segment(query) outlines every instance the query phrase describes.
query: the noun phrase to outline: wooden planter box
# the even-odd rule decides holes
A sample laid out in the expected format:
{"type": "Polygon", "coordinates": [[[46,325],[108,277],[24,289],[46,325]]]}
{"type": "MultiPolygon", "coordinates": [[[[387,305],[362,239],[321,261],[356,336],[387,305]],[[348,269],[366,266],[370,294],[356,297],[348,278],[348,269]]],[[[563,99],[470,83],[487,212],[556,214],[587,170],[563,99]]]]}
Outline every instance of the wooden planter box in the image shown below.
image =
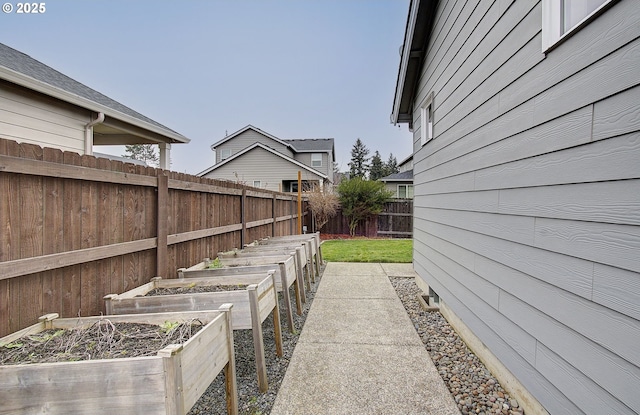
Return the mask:
{"type": "Polygon", "coordinates": [[[230,414],[238,414],[233,335],[231,327],[231,304],[224,304],[216,311],[180,313],[146,314],[99,317],[59,318],[57,314],[51,314],[41,317],[39,323],[0,339],[0,344],[10,343],[26,335],[38,333],[47,329],[67,329],[88,327],[99,320],[108,319],[112,322],[140,323],[161,325],[167,321],[185,322],[195,318],[207,324],[184,344],[168,346],[158,352],[156,356],[49,363],[10,365],[0,366],[0,414],[32,414],[36,413],[59,414],[186,414],[221,371],[225,369],[227,407],[230,414]]]}
{"type": "MultiPolygon", "coordinates": [[[[242,250],[229,251],[235,253],[239,253],[238,257],[287,254],[288,251],[295,250],[296,254],[296,264],[300,285],[305,284],[307,290],[311,290],[310,283],[312,276],[312,262],[307,250],[308,246],[303,241],[274,245],[248,245],[242,250]]],[[[306,302],[306,298],[303,296],[303,302],[306,302]]],[[[228,256],[229,253],[223,253],[228,256]]],[[[221,257],[219,252],[218,257],[221,257]]]]}
{"type": "Polygon", "coordinates": [[[277,293],[275,287],[275,271],[260,274],[224,276],[195,279],[169,279],[153,278],[151,282],[121,294],[110,294],[104,297],[107,314],[127,314],[213,310],[225,303],[232,303],[234,307],[232,315],[232,326],[233,330],[249,329],[253,330],[253,335],[258,383],[261,392],[265,392],[268,388],[262,327],[262,323],[273,311],[274,329],[277,355],[282,356],[282,341],[277,293]],[[193,285],[206,286],[248,284],[246,289],[228,291],[149,296],[145,297],[147,293],[156,288],[169,288],[193,286],[193,285]]]}
{"type": "Polygon", "coordinates": [[[315,283],[315,277],[319,278],[320,276],[320,257],[321,259],[319,240],[319,235],[316,239],[316,234],[311,234],[307,235],[303,235],[280,237],[260,239],[244,247],[249,248],[259,246],[286,246],[292,243],[298,243],[305,244],[306,248],[310,267],[315,268],[315,276],[312,274],[312,279],[315,283]]]}
{"type": "Polygon", "coordinates": [[[304,250],[300,248],[297,252],[298,256],[292,256],[289,254],[283,254],[278,257],[284,260],[276,262],[267,262],[266,264],[257,266],[224,266],[221,268],[212,269],[208,268],[212,261],[206,257],[202,262],[191,267],[178,269],[178,278],[202,278],[211,277],[234,276],[248,274],[256,274],[271,271],[275,271],[276,291],[282,292],[285,305],[284,313],[286,318],[289,330],[293,333],[295,330],[293,323],[292,309],[289,288],[294,285],[296,300],[297,312],[298,316],[302,314],[302,301],[306,301],[305,295],[302,283],[300,282],[303,277],[302,272],[298,266],[297,258],[305,259],[304,250]]]}
{"type": "Polygon", "coordinates": [[[320,264],[323,264],[324,262],[322,255],[321,245],[320,232],[314,232],[316,233],[297,235],[293,235],[274,237],[267,237],[262,240],[281,241],[298,241],[305,240],[311,237],[314,239],[315,249],[314,251],[318,258],[320,264]]]}

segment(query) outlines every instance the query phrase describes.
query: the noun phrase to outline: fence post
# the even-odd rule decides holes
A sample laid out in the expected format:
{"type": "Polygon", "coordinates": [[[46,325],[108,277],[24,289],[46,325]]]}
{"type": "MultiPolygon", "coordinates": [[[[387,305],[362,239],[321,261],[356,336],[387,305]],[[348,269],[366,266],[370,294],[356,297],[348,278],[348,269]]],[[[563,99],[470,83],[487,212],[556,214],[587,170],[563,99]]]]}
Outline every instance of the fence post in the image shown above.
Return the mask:
{"type": "Polygon", "coordinates": [[[167,240],[168,232],[167,215],[168,193],[168,175],[162,170],[158,170],[157,179],[157,231],[156,272],[155,276],[165,278],[165,274],[167,270],[167,257],[168,247],[167,240]]]}
{"type": "Polygon", "coordinates": [[[241,234],[241,248],[244,248],[246,241],[246,188],[243,188],[242,192],[241,201],[241,221],[242,225],[241,234]]]}

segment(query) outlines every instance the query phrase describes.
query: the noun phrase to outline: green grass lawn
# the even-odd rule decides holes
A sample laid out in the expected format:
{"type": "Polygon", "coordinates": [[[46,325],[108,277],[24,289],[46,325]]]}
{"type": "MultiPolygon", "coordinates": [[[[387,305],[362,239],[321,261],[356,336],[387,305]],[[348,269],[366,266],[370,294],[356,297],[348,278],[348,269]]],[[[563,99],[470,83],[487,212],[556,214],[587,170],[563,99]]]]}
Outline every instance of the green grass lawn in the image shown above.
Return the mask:
{"type": "Polygon", "coordinates": [[[331,240],[325,241],[322,245],[322,251],[323,257],[326,261],[335,262],[364,262],[397,263],[412,263],[412,239],[348,239],[346,240],[331,240]]]}

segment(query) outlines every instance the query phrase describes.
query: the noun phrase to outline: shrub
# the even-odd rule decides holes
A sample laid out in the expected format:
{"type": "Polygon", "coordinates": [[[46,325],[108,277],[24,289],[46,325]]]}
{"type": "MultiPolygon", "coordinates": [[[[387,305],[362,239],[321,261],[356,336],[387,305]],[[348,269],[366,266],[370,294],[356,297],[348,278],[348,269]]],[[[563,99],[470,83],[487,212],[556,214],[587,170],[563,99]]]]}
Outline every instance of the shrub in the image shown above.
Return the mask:
{"type": "Polygon", "coordinates": [[[360,222],[373,215],[380,213],[384,207],[384,203],[391,198],[392,192],[385,189],[384,183],[375,181],[364,180],[358,177],[342,181],[338,187],[339,199],[343,214],[347,219],[349,223],[350,236],[354,236],[356,228],[360,222]]]}
{"type": "Polygon", "coordinates": [[[312,191],[306,194],[308,195],[309,207],[314,215],[317,227],[320,229],[326,224],[331,217],[335,216],[339,204],[337,195],[331,191],[331,189],[326,185],[322,192],[319,187],[314,187],[312,191]]]}

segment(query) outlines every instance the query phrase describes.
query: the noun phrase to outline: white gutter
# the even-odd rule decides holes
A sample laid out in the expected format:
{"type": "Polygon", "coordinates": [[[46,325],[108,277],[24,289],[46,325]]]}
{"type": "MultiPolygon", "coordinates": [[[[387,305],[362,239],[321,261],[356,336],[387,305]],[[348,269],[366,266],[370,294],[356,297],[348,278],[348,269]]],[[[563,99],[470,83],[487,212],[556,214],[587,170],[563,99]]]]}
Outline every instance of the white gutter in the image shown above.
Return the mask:
{"type": "Polygon", "coordinates": [[[85,155],[93,155],[93,126],[100,124],[105,121],[105,116],[103,112],[99,112],[96,119],[91,121],[85,125],[85,155]]]}

